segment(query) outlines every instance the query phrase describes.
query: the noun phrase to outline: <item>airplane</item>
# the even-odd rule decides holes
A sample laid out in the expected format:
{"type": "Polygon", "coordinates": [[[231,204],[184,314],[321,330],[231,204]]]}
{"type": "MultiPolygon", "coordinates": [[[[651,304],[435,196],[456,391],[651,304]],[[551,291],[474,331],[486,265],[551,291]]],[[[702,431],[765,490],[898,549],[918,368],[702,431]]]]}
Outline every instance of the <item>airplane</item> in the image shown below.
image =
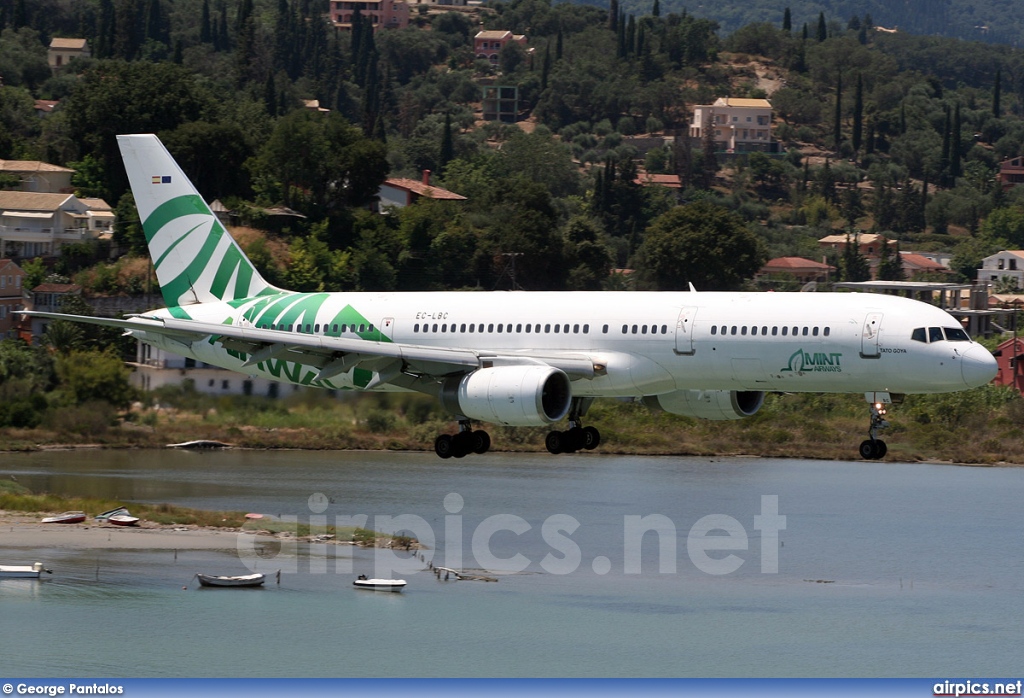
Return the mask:
{"type": "Polygon", "coordinates": [[[859,445],[862,459],[881,459],[888,450],[878,433],[887,426],[886,408],[906,394],[952,392],[982,386],[995,376],[998,365],[989,351],[971,339],[952,315],[932,305],[898,296],[852,293],[697,292],[692,286],[686,292],[293,292],[273,286],[263,279],[156,136],[136,133],[117,137],[166,307],[116,320],[26,310],[29,315],[123,328],[131,336],[170,352],[253,376],[335,390],[413,391],[430,395],[458,422],[458,433],[437,435],[433,450],[443,459],[488,451],[492,439],[473,421],[513,426],[552,426],[544,445],[553,454],[597,448],[601,433],[582,422],[595,398],[632,398],[655,410],[711,420],[751,417],[761,408],[766,392],[863,393],[870,406],[869,437],[859,445]],[[567,417],[568,429],[553,428],[567,417]]]}

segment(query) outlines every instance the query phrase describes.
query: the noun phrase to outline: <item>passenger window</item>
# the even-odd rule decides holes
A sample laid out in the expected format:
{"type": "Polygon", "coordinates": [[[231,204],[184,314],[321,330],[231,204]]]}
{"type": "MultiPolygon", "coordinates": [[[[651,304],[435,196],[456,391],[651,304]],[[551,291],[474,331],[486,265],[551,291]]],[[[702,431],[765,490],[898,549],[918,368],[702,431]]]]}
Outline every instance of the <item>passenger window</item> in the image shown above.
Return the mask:
{"type": "Polygon", "coordinates": [[[588,334],[589,332],[589,324],[584,324],[583,327],[583,332],[584,334],[588,334]]]}
{"type": "Polygon", "coordinates": [[[435,322],[432,327],[432,330],[435,334],[438,330],[438,326],[435,322]]]}
{"type": "Polygon", "coordinates": [[[737,333],[737,326],[732,326],[731,329],[731,335],[736,335],[737,333]]]}
{"type": "Polygon", "coordinates": [[[320,324],[316,322],[314,331],[317,333],[321,332],[320,331],[320,324]]]}
{"type": "Polygon", "coordinates": [[[632,325],[631,331],[633,335],[638,333],[638,325],[632,325]]]}
{"type": "Polygon", "coordinates": [[[506,331],[507,333],[511,333],[512,331],[512,325],[510,322],[506,327],[506,331]]]}
{"type": "Polygon", "coordinates": [[[448,325],[445,322],[441,327],[441,331],[442,333],[447,332],[448,325]]]}
{"type": "Polygon", "coordinates": [[[641,334],[647,334],[647,329],[648,329],[647,325],[642,325],[641,330],[641,334]]]}
{"type": "Polygon", "coordinates": [[[666,325],[662,325],[661,333],[663,334],[667,334],[668,328],[668,326],[666,325]]]}
{"type": "Polygon", "coordinates": [[[826,337],[830,335],[830,329],[829,327],[825,327],[823,333],[826,337]]]}
{"type": "Polygon", "coordinates": [[[369,332],[373,332],[374,330],[374,326],[372,323],[368,325],[368,330],[369,332]]]}
{"type": "Polygon", "coordinates": [[[466,324],[464,323],[463,322],[460,326],[460,332],[465,333],[466,331],[466,324]]]}
{"type": "Polygon", "coordinates": [[[802,331],[802,335],[805,336],[809,335],[808,334],[808,328],[806,327],[804,327],[802,331]]]}
{"type": "Polygon", "coordinates": [[[970,341],[970,338],[966,332],[961,328],[953,328],[948,327],[944,328],[946,339],[949,341],[970,341]]]}
{"type": "Polygon", "coordinates": [[[516,326],[516,333],[518,333],[522,332],[522,324],[520,323],[519,322],[516,326]]]}
{"type": "Polygon", "coordinates": [[[752,326],[751,329],[751,333],[752,335],[756,335],[758,334],[758,330],[757,326],[752,326]]]}
{"type": "Polygon", "coordinates": [[[311,324],[307,323],[305,326],[305,333],[311,333],[311,324]]]}
{"type": "Polygon", "coordinates": [[[711,333],[712,335],[716,335],[717,333],[717,326],[712,325],[714,326],[711,327],[711,333]]]}
{"type": "Polygon", "coordinates": [[[782,336],[788,336],[788,326],[784,326],[783,328],[782,326],[782,336]]]}
{"type": "Polygon", "coordinates": [[[534,332],[536,333],[540,333],[541,331],[541,326],[539,323],[534,325],[534,332]]]}
{"type": "Polygon", "coordinates": [[[609,327],[606,323],[602,328],[602,333],[607,334],[609,330],[609,327]]]}
{"type": "Polygon", "coordinates": [[[797,336],[799,333],[799,328],[797,327],[793,327],[792,330],[792,334],[793,336],[797,336]]]}
{"type": "Polygon", "coordinates": [[[492,322],[490,325],[489,323],[487,329],[488,333],[492,333],[494,330],[494,326],[492,322]]]}
{"type": "Polygon", "coordinates": [[[332,332],[335,334],[339,333],[338,332],[338,326],[339,325],[335,324],[332,327],[332,332]]]}
{"type": "Polygon", "coordinates": [[[544,332],[546,333],[550,333],[551,329],[551,325],[549,324],[545,324],[544,327],[544,332]]]}
{"type": "Polygon", "coordinates": [[[767,335],[768,334],[768,330],[767,326],[762,326],[761,334],[763,335],[767,335]]]}
{"type": "Polygon", "coordinates": [[[772,336],[777,336],[778,332],[778,328],[777,326],[773,326],[771,332],[772,336]]]}
{"type": "Polygon", "coordinates": [[[498,324],[497,327],[497,331],[500,333],[504,332],[503,331],[503,326],[502,324],[498,324]]]}
{"type": "Polygon", "coordinates": [[[475,325],[474,323],[470,323],[469,326],[469,331],[470,333],[474,333],[475,329],[475,325]]]}
{"type": "Polygon", "coordinates": [[[622,327],[622,332],[623,334],[627,334],[628,330],[628,325],[625,325],[625,323],[622,327]]]}
{"type": "Polygon", "coordinates": [[[747,327],[742,325],[740,333],[743,337],[744,336],[747,334],[747,327]]]}
{"type": "Polygon", "coordinates": [[[942,328],[936,327],[928,327],[929,337],[929,342],[934,342],[943,341],[944,337],[942,332],[942,328]]]}
{"type": "Polygon", "coordinates": [[[812,335],[814,336],[818,336],[819,330],[819,328],[818,327],[814,327],[812,330],[812,335]]]}
{"type": "Polygon", "coordinates": [[[525,327],[525,332],[527,333],[531,333],[532,329],[532,325],[530,324],[526,324],[525,327]]]}
{"type": "Polygon", "coordinates": [[[418,333],[420,328],[419,322],[414,325],[414,333],[418,333]]]}
{"type": "Polygon", "coordinates": [[[556,324],[554,326],[554,333],[559,333],[560,331],[560,325],[556,324]]]}
{"type": "Polygon", "coordinates": [[[359,332],[361,333],[365,331],[365,325],[364,323],[360,323],[359,326],[359,332]]]}

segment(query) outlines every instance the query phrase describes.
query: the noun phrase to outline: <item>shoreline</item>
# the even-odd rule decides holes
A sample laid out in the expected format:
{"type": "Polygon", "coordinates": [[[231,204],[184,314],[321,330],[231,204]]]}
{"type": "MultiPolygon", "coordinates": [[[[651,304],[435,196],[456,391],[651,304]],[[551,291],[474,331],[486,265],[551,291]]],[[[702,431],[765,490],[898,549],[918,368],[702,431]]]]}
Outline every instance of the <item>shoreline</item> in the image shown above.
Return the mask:
{"type": "Polygon", "coordinates": [[[232,528],[221,528],[191,525],[165,525],[142,521],[139,526],[127,527],[92,522],[79,524],[43,524],[37,518],[16,512],[0,511],[0,550],[17,548],[151,550],[238,550],[238,536],[243,535],[260,544],[275,544],[283,541],[304,542],[301,538],[275,536],[271,534],[232,528]]]}
{"type": "MultiPolygon", "coordinates": [[[[1009,468],[1024,467],[1024,462],[998,461],[984,461],[968,462],[945,459],[915,457],[911,458],[899,458],[897,453],[890,451],[886,458],[879,461],[868,461],[854,457],[848,458],[836,457],[829,454],[798,454],[723,452],[709,453],[675,452],[655,450],[651,451],[631,451],[598,449],[592,455],[619,456],[741,458],[785,458],[797,460],[808,460],[843,461],[873,463],[914,463],[982,468],[1009,468]]],[[[23,454],[85,450],[183,450],[162,446],[130,444],[65,443],[61,444],[39,444],[27,449],[0,449],[0,453],[19,453],[23,454]]],[[[189,449],[201,452],[217,452],[230,450],[259,451],[330,451],[390,453],[431,453],[424,449],[352,448],[330,448],[274,447],[242,446],[229,444],[224,447],[189,449]]],[[[529,454],[544,453],[544,449],[494,449],[492,453],[516,453],[529,454]]]]}

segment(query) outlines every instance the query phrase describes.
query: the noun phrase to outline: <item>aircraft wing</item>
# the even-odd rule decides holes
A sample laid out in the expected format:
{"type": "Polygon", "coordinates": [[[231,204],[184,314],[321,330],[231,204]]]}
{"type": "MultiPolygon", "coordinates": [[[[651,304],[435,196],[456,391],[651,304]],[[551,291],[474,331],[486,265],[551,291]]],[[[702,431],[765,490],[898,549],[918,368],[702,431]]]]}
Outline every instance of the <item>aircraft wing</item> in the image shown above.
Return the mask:
{"type": "Polygon", "coordinates": [[[273,359],[294,362],[320,369],[317,378],[326,379],[344,373],[361,364],[372,364],[379,372],[378,384],[387,382],[400,373],[441,376],[464,373],[483,367],[520,364],[546,364],[564,371],[571,379],[591,378],[603,372],[603,365],[592,357],[576,352],[496,352],[453,347],[429,346],[263,329],[249,326],[208,323],[192,320],[140,315],[116,319],[32,311],[20,311],[29,316],[86,323],[123,329],[127,331],[156,334],[186,344],[196,341],[211,340],[229,350],[245,354],[243,368],[273,359]]]}

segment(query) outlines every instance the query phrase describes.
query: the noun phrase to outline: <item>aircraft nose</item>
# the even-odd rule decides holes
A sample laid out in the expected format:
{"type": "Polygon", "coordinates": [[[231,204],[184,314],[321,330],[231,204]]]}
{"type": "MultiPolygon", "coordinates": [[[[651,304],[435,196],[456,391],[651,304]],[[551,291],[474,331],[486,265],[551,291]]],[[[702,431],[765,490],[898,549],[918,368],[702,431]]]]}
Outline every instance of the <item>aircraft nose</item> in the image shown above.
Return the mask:
{"type": "Polygon", "coordinates": [[[988,350],[981,346],[976,345],[966,350],[961,359],[962,375],[964,383],[969,387],[977,387],[987,384],[996,376],[998,368],[996,360],[988,350]]]}

